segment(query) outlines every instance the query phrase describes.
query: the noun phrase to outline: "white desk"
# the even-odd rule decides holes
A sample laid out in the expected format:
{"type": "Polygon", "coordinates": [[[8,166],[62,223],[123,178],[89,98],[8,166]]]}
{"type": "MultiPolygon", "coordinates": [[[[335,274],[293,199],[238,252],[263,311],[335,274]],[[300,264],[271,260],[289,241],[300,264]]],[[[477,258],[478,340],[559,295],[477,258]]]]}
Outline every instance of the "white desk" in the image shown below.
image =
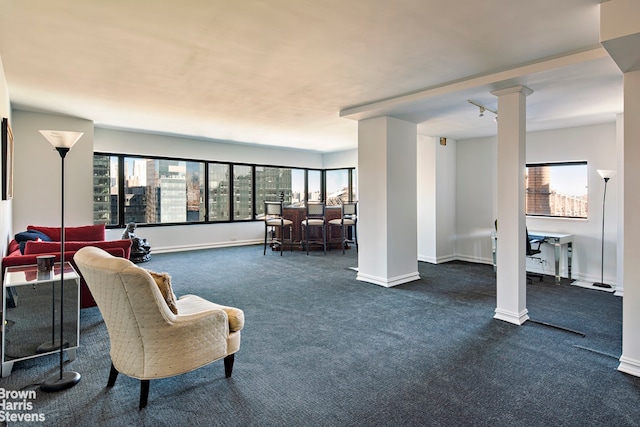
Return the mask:
{"type": "MultiPolygon", "coordinates": [[[[531,238],[538,237],[543,243],[553,245],[554,247],[555,269],[555,279],[556,283],[559,283],[561,279],[560,272],[560,258],[563,244],[567,246],[567,257],[566,261],[568,278],[571,282],[572,243],[573,234],[548,232],[536,230],[530,230],[529,235],[531,238]]],[[[496,233],[492,231],[492,247],[494,270],[496,266],[497,238],[496,233]]]]}
{"type": "Polygon", "coordinates": [[[567,245],[567,273],[569,281],[571,281],[572,244],[573,236],[572,234],[562,233],[558,233],[534,230],[529,230],[529,235],[532,239],[535,236],[540,237],[543,243],[554,245],[555,271],[555,277],[556,283],[560,283],[560,256],[562,249],[562,245],[567,245]]]}

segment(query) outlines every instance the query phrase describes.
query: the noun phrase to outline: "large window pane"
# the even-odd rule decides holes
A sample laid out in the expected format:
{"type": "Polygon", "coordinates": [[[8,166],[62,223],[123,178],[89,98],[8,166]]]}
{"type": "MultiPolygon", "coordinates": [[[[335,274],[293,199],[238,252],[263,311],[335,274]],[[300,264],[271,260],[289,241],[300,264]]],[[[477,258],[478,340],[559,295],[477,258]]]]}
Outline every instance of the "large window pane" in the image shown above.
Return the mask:
{"type": "Polygon", "coordinates": [[[229,184],[230,168],[228,164],[217,164],[213,163],[209,165],[209,175],[208,179],[209,191],[209,221],[225,221],[229,220],[230,210],[229,184]]]}
{"type": "Polygon", "coordinates": [[[99,224],[114,225],[118,224],[118,159],[116,156],[102,155],[95,155],[93,160],[94,212],[93,224],[99,224]]]}
{"type": "Polygon", "coordinates": [[[247,220],[252,219],[253,213],[252,190],[252,185],[253,179],[251,166],[241,165],[234,165],[233,168],[234,173],[233,180],[233,214],[234,212],[233,220],[247,220]]]}
{"type": "Polygon", "coordinates": [[[292,201],[292,169],[286,168],[256,166],[256,202],[258,205],[257,213],[262,213],[264,209],[264,201],[278,201],[283,199],[285,207],[291,205],[292,201]]]}
{"type": "Polygon", "coordinates": [[[152,224],[188,222],[204,221],[204,164],[199,162],[192,162],[164,159],[148,159],[133,157],[124,157],[125,174],[124,197],[125,223],[131,222],[152,224]]]}
{"type": "Polygon", "coordinates": [[[204,184],[205,174],[205,165],[201,162],[186,162],[187,196],[187,222],[204,222],[206,213],[204,192],[205,188],[204,184]]]}
{"type": "Polygon", "coordinates": [[[587,218],[588,212],[588,174],[586,161],[566,163],[528,164],[526,170],[526,215],[578,218],[587,218]]]}
{"type": "Polygon", "coordinates": [[[291,169],[291,195],[292,193],[291,202],[292,206],[305,206],[305,169],[291,169]]]}
{"type": "Polygon", "coordinates": [[[147,202],[147,160],[140,158],[124,158],[124,208],[125,216],[124,223],[132,222],[139,223],[155,222],[148,219],[146,214],[147,202]]]}
{"type": "Polygon", "coordinates": [[[308,170],[308,193],[307,197],[308,201],[318,202],[322,201],[322,191],[321,180],[322,176],[320,170],[308,170]]]}
{"type": "Polygon", "coordinates": [[[326,170],[326,204],[330,206],[335,206],[340,204],[340,200],[345,201],[349,201],[349,169],[339,169],[335,170],[326,170]]]}

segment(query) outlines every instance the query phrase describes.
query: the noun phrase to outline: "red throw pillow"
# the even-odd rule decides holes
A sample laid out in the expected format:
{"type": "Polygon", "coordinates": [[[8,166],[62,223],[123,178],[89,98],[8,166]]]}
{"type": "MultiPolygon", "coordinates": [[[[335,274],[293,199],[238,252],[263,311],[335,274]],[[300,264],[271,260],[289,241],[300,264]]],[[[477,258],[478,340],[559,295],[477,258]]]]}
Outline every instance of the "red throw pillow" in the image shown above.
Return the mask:
{"type": "MultiPolygon", "coordinates": [[[[106,236],[105,231],[106,229],[105,224],[98,224],[94,225],[73,227],[65,227],[65,241],[104,241],[106,236]]],[[[51,238],[51,240],[59,242],[61,238],[60,227],[50,227],[29,225],[26,230],[33,230],[42,232],[51,238]]]]}

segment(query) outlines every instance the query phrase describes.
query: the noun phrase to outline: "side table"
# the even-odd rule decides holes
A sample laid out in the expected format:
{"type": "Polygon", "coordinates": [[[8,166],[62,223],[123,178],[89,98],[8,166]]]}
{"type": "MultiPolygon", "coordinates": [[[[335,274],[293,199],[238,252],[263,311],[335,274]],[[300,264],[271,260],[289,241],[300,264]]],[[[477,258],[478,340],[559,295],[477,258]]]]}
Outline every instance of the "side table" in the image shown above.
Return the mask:
{"type": "MultiPolygon", "coordinates": [[[[10,376],[15,362],[59,352],[60,334],[60,263],[56,263],[52,271],[48,273],[39,272],[36,265],[9,267],[5,269],[3,288],[2,323],[1,333],[2,337],[1,361],[2,377],[10,376]]],[[[69,360],[74,360],[79,343],[80,277],[69,262],[64,263],[64,346],[69,360]]]]}

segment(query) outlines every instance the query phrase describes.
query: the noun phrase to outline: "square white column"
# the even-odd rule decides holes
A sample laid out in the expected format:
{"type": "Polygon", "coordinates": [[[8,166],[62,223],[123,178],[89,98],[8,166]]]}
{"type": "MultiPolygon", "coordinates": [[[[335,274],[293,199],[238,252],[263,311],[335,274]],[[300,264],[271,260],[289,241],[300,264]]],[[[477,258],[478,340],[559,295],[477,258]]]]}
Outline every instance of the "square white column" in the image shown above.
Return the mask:
{"type": "Polygon", "coordinates": [[[524,86],[517,87],[491,92],[498,97],[498,114],[497,175],[497,240],[498,244],[497,257],[497,298],[494,318],[520,325],[529,319],[526,304],[526,246],[525,197],[526,137],[526,97],[533,92],[524,86]]]}
{"type": "Polygon", "coordinates": [[[416,195],[417,189],[416,166],[417,124],[388,117],[379,117],[360,121],[358,125],[358,174],[359,184],[358,233],[359,247],[357,280],[363,281],[386,287],[390,287],[419,279],[417,255],[417,208],[416,195]]]}

